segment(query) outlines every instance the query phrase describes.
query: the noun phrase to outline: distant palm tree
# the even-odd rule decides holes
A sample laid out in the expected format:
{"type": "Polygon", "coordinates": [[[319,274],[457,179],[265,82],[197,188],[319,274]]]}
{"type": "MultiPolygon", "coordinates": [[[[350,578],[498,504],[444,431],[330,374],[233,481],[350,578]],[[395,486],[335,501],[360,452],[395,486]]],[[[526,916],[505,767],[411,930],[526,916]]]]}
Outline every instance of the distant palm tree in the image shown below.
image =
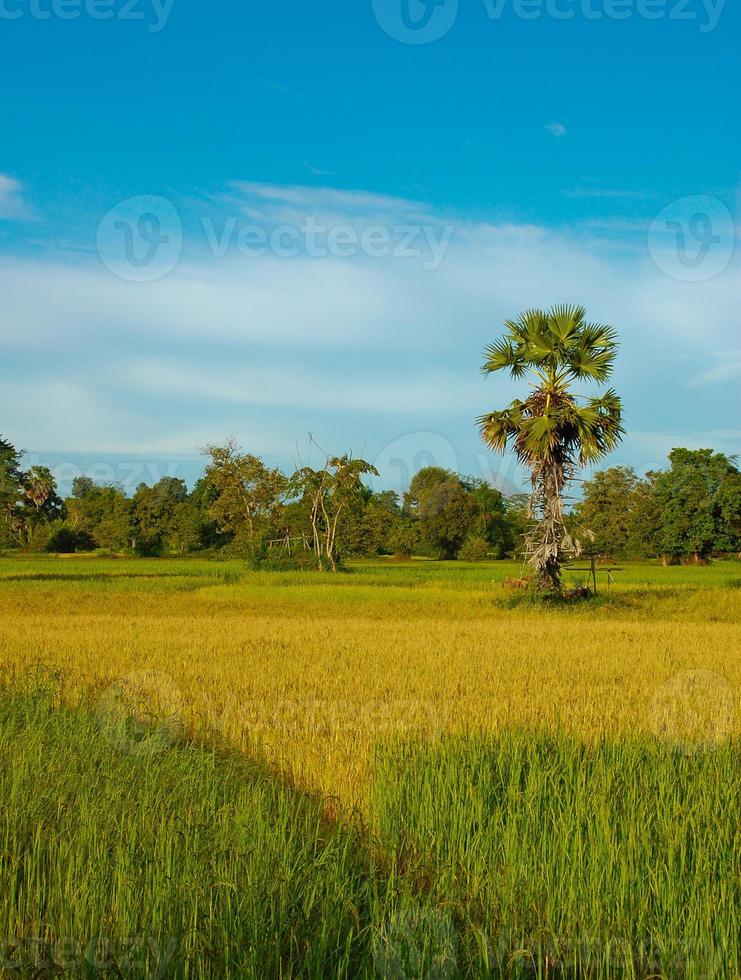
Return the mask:
{"type": "Polygon", "coordinates": [[[613,450],[622,439],[622,405],[617,393],[610,388],[601,397],[584,397],[573,392],[572,382],[591,381],[603,384],[610,378],[618,346],[616,332],[611,326],[588,323],[584,307],[560,305],[548,311],[528,310],[513,321],[505,321],[506,335],[485,350],[484,374],[507,370],[512,378],[531,377],[531,393],[524,401],[514,400],[507,408],[484,415],[477,420],[484,439],[491,449],[503,454],[510,443],[519,461],[530,469],[532,485],[531,516],[537,523],[526,536],[526,554],[536,573],[536,583],[540,589],[559,591],[563,558],[581,552],[580,543],[571,538],[564,522],[563,490],[579,468],[594,463],[613,450]]]}

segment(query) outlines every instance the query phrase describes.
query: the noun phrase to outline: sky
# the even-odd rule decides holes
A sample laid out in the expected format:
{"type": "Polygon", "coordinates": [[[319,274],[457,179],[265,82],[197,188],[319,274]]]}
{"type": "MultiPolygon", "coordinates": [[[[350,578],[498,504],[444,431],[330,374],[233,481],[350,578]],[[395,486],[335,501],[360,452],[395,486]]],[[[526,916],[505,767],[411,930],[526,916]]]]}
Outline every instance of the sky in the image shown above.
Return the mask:
{"type": "Polygon", "coordinates": [[[627,436],[609,462],[647,471],[661,466],[673,446],[741,451],[741,252],[737,245],[741,216],[740,6],[733,0],[268,0],[0,0],[0,432],[27,453],[26,462],[51,464],[64,490],[79,472],[127,488],[171,474],[193,482],[204,465],[200,449],[228,438],[284,469],[348,450],[377,464],[380,486],[402,490],[415,470],[430,462],[490,480],[512,493],[524,478],[511,459],[496,459],[482,445],[474,419],[523,392],[522,382],[481,375],[482,350],[501,333],[501,321],[533,306],[581,302],[593,320],[614,324],[622,342],[613,383],[624,399],[627,436]]]}

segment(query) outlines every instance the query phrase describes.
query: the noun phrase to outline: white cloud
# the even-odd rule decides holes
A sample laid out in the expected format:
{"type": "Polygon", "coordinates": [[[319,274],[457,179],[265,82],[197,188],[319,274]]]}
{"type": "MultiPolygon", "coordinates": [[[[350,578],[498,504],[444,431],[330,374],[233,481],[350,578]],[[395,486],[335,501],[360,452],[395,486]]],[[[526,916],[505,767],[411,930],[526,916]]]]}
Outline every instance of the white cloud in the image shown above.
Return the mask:
{"type": "MultiPolygon", "coordinates": [[[[608,200],[613,199],[617,200],[628,199],[645,200],[653,196],[643,191],[593,186],[579,186],[566,191],[564,196],[574,199],[604,199],[608,200]]],[[[564,133],[554,133],[554,135],[565,135],[565,130],[564,133]]]]}
{"type": "Polygon", "coordinates": [[[29,217],[29,212],[22,196],[22,188],[20,182],[14,178],[0,173],[0,219],[11,219],[29,217]]]}
{"type": "Polygon", "coordinates": [[[741,378],[741,350],[723,352],[715,355],[715,363],[695,376],[690,383],[694,386],[702,386],[714,384],[719,384],[741,378]]]}
{"type": "Polygon", "coordinates": [[[125,370],[123,379],[131,389],[147,393],[196,398],[200,401],[288,409],[338,409],[384,414],[436,416],[462,410],[473,416],[486,400],[488,390],[486,382],[479,375],[467,378],[453,372],[441,370],[399,368],[371,374],[358,369],[352,377],[346,369],[338,378],[315,367],[310,369],[293,362],[282,368],[274,363],[259,360],[235,366],[221,359],[205,363],[174,363],[172,359],[150,361],[134,361],[125,370]]]}
{"type": "Polygon", "coordinates": [[[317,176],[336,176],[335,172],[330,170],[317,167],[312,164],[308,160],[304,162],[304,168],[314,175],[317,176]]]}
{"type": "Polygon", "coordinates": [[[554,121],[545,125],[545,128],[555,137],[563,137],[567,135],[567,129],[565,125],[559,122],[554,121]]]}
{"type": "MultiPolygon", "coordinates": [[[[587,238],[573,231],[459,220],[447,256],[436,271],[410,259],[342,259],[213,257],[205,248],[190,252],[169,277],[147,284],[126,282],[111,274],[95,257],[68,253],[45,259],[10,259],[0,264],[3,316],[0,326],[0,377],[8,381],[0,398],[0,414],[11,438],[29,448],[185,453],[232,432],[256,452],[287,452],[308,427],[319,425],[328,444],[345,446],[368,433],[387,443],[403,432],[422,428],[427,416],[444,432],[460,432],[462,466],[481,449],[473,423],[474,416],[513,397],[515,388],[499,376],[482,382],[478,372],[483,346],[498,334],[502,320],[528,306],[581,301],[595,318],[615,323],[622,341],[616,384],[626,398],[631,433],[622,457],[660,465],[666,446],[725,443],[711,433],[681,435],[682,419],[698,419],[716,401],[706,372],[738,370],[739,358],[710,363],[691,386],[692,377],[708,363],[707,351],[737,351],[737,302],[741,281],[737,264],[706,283],[681,283],[663,275],[650,259],[644,239],[617,248],[614,230],[587,238]]],[[[326,188],[283,187],[241,184],[236,199],[295,210],[325,209],[353,222],[372,212],[400,222],[419,211],[434,221],[442,220],[430,206],[386,196],[326,188]]],[[[734,391],[725,386],[726,417],[733,417],[734,391]]]]}
{"type": "Polygon", "coordinates": [[[397,221],[434,220],[434,212],[430,207],[418,201],[370,192],[301,185],[282,185],[253,182],[237,181],[232,184],[233,195],[232,202],[252,219],[290,223],[299,222],[309,216],[329,224],[347,224],[397,221]]]}

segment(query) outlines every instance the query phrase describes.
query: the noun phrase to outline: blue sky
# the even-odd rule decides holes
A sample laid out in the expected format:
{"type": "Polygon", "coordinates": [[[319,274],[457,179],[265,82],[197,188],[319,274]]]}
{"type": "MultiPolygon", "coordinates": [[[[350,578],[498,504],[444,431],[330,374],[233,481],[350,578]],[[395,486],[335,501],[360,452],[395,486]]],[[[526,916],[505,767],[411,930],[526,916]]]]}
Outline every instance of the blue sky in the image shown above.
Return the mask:
{"type": "Polygon", "coordinates": [[[625,399],[628,437],[613,461],[656,468],[674,444],[740,450],[739,232],[741,178],[738,41],[741,11],[733,0],[476,0],[355,0],[351,2],[215,2],[207,7],[189,0],[0,0],[0,414],[0,431],[35,458],[54,464],[63,480],[80,470],[130,485],[168,472],[192,480],[202,464],[197,448],[232,435],[245,447],[282,466],[315,457],[306,434],[331,451],[352,450],[378,462],[383,484],[400,489],[416,466],[433,461],[516,487],[522,478],[513,465],[485,454],[472,420],[516,395],[517,385],[479,376],[482,347],[497,335],[502,319],[532,305],[582,301],[595,319],[614,323],[624,342],[614,383],[625,399]]]}

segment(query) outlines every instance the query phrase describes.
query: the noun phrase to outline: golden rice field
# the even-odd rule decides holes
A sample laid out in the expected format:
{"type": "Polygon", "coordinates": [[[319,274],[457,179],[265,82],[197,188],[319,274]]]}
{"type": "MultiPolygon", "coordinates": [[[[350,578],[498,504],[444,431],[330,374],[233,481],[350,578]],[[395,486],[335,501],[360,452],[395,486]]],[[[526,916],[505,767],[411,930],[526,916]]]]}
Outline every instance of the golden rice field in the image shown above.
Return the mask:
{"type": "Polygon", "coordinates": [[[741,731],[741,564],[723,563],[696,569],[633,565],[619,573],[600,607],[547,612],[526,607],[501,584],[518,566],[379,562],[356,565],[348,575],[249,572],[238,562],[70,559],[0,560],[0,663],[5,674],[60,672],[60,694],[72,700],[80,690],[93,690],[103,707],[119,698],[156,702],[165,715],[181,718],[188,732],[219,737],[240,750],[261,751],[302,786],[348,805],[362,804],[375,742],[391,733],[432,734],[442,729],[495,732],[506,726],[555,726],[589,737],[610,733],[659,733],[671,738],[721,738],[741,731]]]}
{"type": "Polygon", "coordinates": [[[635,564],[616,571],[609,591],[602,571],[598,601],[561,608],[538,608],[503,584],[517,565],[379,561],[354,564],[346,575],[251,572],[238,562],[62,558],[0,560],[0,976],[315,977],[453,978],[458,977],[741,978],[741,563],[723,562],[695,569],[635,564]]]}

